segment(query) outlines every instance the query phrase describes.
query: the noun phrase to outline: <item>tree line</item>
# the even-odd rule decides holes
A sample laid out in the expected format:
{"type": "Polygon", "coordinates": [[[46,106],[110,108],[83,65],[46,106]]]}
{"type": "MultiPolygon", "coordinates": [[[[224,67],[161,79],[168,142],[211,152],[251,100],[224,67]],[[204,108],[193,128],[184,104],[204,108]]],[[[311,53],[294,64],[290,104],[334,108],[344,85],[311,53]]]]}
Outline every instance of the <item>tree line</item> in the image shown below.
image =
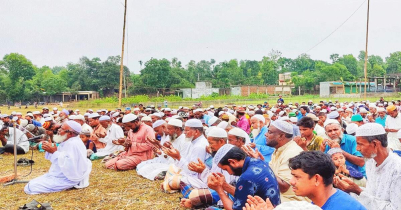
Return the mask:
{"type": "MultiPolygon", "coordinates": [[[[278,74],[292,71],[292,81],[297,88],[299,86],[306,90],[312,90],[320,81],[359,81],[363,76],[363,72],[365,52],[361,50],[357,58],[350,54],[344,55],[334,54],[330,55],[331,62],[311,59],[310,55],[302,54],[295,59],[283,57],[280,51],[273,50],[260,60],[240,60],[234,59],[217,63],[214,59],[197,61],[191,60],[185,65],[176,58],[169,60],[165,58],[161,59],[153,58],[145,62],[139,61],[141,68],[140,74],[134,74],[124,65],[124,81],[129,95],[152,93],[159,91],[163,94],[170,89],[194,87],[196,81],[210,81],[215,88],[228,88],[235,85],[278,85],[278,74]]],[[[50,67],[46,66],[38,67],[23,55],[16,53],[11,53],[4,56],[0,63],[0,98],[9,101],[37,101],[42,98],[51,96],[65,91],[71,92],[92,90],[99,92],[101,96],[109,96],[117,94],[119,85],[120,56],[111,56],[103,61],[98,58],[81,57],[77,63],[70,62],[65,66],[50,67]]],[[[367,76],[382,76],[386,74],[401,73],[401,51],[392,53],[384,59],[376,54],[368,56],[367,76]]]]}

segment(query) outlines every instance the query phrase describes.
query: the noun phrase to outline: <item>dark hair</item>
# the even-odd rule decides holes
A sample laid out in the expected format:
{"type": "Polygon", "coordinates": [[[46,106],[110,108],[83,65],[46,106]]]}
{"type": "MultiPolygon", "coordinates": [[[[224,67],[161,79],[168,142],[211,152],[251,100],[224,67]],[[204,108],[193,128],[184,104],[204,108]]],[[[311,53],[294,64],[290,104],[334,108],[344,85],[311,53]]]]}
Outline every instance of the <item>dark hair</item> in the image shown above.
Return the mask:
{"type": "Polygon", "coordinates": [[[216,141],[217,142],[221,140],[222,139],[225,141],[223,142],[227,142],[227,138],[225,137],[212,137],[213,141],[216,141]]]}
{"type": "Polygon", "coordinates": [[[308,107],[306,106],[301,106],[300,108],[304,109],[308,114],[310,111],[308,107]]]}
{"type": "Polygon", "coordinates": [[[243,137],[235,136],[237,140],[241,140],[244,144],[246,141],[247,140],[243,137]]]}
{"type": "Polygon", "coordinates": [[[380,141],[383,147],[387,147],[388,145],[387,135],[385,134],[380,134],[382,135],[366,136],[362,136],[362,138],[367,140],[370,144],[373,140],[376,140],[380,141]]]}
{"type": "Polygon", "coordinates": [[[261,110],[257,110],[256,109],[255,114],[258,114],[263,115],[263,111],[261,110]]]}
{"type": "Polygon", "coordinates": [[[190,129],[198,130],[199,132],[203,133],[203,129],[204,131],[203,127],[190,127],[190,129]]]}
{"type": "Polygon", "coordinates": [[[300,126],[308,128],[313,128],[315,125],[315,123],[312,118],[308,117],[304,116],[306,117],[302,117],[297,123],[297,126],[300,126]]]}
{"type": "Polygon", "coordinates": [[[240,160],[244,160],[246,157],[246,153],[241,149],[235,146],[229,150],[225,156],[221,159],[219,163],[222,165],[229,165],[229,159],[234,159],[239,161],[240,160]]]}
{"type": "Polygon", "coordinates": [[[335,173],[336,168],[330,156],[320,151],[303,151],[298,155],[290,159],[289,160],[289,166],[291,170],[301,169],[303,172],[308,174],[310,179],[313,175],[319,174],[323,179],[325,186],[330,186],[333,182],[333,177],[335,173]]]}
{"type": "Polygon", "coordinates": [[[326,118],[326,113],[322,112],[319,112],[318,116],[325,116],[326,118]]]}

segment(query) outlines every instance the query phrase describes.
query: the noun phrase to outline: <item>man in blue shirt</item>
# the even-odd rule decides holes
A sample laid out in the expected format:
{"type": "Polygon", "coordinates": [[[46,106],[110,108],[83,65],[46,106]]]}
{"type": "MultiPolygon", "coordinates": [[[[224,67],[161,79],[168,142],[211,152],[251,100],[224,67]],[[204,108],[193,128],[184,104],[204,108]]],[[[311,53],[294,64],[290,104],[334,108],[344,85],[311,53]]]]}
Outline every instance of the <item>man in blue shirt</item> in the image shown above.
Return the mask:
{"type": "Polygon", "coordinates": [[[305,196],[311,199],[314,204],[325,210],[366,210],[366,208],[355,199],[348,194],[340,190],[333,187],[333,179],[336,168],[330,157],[326,154],[319,151],[305,151],[294,157],[289,160],[289,166],[291,169],[291,173],[293,176],[290,182],[297,196],[305,196]]]}
{"type": "Polygon", "coordinates": [[[387,117],[385,109],[381,107],[380,106],[377,110],[378,114],[378,116],[375,121],[377,123],[383,126],[384,128],[385,126],[385,122],[387,117]]]}
{"type": "Polygon", "coordinates": [[[324,127],[327,135],[330,139],[325,139],[322,145],[322,149],[326,154],[331,148],[340,147],[343,151],[344,156],[346,159],[346,165],[354,167],[356,169],[360,172],[366,177],[365,168],[365,162],[361,153],[357,150],[356,137],[343,133],[343,129],[337,120],[329,119],[324,123],[324,127]]]}
{"type": "Polygon", "coordinates": [[[272,153],[274,152],[274,148],[270,147],[266,145],[266,139],[265,134],[268,130],[266,126],[264,126],[265,122],[265,118],[261,115],[258,114],[251,117],[251,125],[253,129],[251,133],[253,135],[251,139],[250,147],[254,148],[252,149],[257,149],[264,157],[264,158],[267,163],[270,162],[272,153]]]}
{"type": "Polygon", "coordinates": [[[223,204],[225,210],[242,210],[246,203],[248,195],[254,196],[258,196],[265,200],[268,198],[274,206],[279,205],[280,203],[280,193],[277,181],[273,171],[272,171],[267,163],[259,159],[254,159],[246,156],[245,152],[239,148],[228,144],[220,148],[214,157],[214,161],[221,169],[225,170],[232,175],[240,176],[235,187],[226,183],[223,175],[219,173],[214,173],[208,177],[208,186],[213,189],[218,193],[223,204]],[[234,195],[233,201],[228,197],[225,192],[234,195]]]}

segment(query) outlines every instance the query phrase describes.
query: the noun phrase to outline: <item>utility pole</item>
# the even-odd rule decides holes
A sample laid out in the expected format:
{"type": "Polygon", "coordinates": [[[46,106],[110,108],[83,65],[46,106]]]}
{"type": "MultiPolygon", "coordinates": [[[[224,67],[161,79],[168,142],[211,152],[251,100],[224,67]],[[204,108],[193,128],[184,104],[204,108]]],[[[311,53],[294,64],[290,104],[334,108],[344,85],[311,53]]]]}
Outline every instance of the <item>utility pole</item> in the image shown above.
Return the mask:
{"type": "Polygon", "coordinates": [[[122,48],[121,58],[120,71],[120,77],[119,94],[119,101],[118,106],[121,107],[122,94],[123,76],[123,67],[124,49],[125,32],[126,18],[127,4],[127,0],[125,0],[124,11],[124,18],[123,31],[122,48]]]}
{"type": "Polygon", "coordinates": [[[364,72],[365,81],[364,88],[364,99],[366,102],[367,96],[367,71],[368,53],[368,42],[369,24],[369,14],[370,4],[370,0],[368,0],[367,16],[367,20],[366,37],[365,54],[364,72]]]}

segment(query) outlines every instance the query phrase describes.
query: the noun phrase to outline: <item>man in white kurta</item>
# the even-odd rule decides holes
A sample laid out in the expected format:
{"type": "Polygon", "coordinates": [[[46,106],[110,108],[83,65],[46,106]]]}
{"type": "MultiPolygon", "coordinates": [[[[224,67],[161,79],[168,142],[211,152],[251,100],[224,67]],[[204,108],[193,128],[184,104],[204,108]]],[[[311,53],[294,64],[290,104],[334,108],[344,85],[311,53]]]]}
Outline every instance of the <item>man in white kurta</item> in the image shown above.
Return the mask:
{"type": "Polygon", "coordinates": [[[388,134],[387,133],[388,141],[388,148],[395,150],[401,150],[401,144],[398,138],[397,137],[397,133],[401,128],[401,116],[398,111],[396,107],[397,106],[391,105],[387,107],[387,112],[388,114],[385,123],[385,130],[388,134]]]}
{"type": "Polygon", "coordinates": [[[24,154],[28,152],[29,150],[29,142],[27,136],[20,129],[16,128],[14,134],[14,128],[12,127],[3,126],[0,131],[0,140],[3,146],[4,147],[0,147],[0,154],[1,154],[5,153],[3,152],[14,153],[14,135],[16,139],[17,150],[17,154],[24,154]]]}
{"type": "Polygon", "coordinates": [[[387,140],[384,128],[379,123],[369,123],[361,126],[357,129],[356,134],[358,149],[364,157],[369,159],[366,163],[366,171],[367,179],[366,188],[362,188],[347,178],[335,178],[334,183],[338,188],[344,191],[349,192],[363,205],[369,210],[397,210],[401,209],[401,157],[400,157],[387,148],[387,140]]]}
{"type": "Polygon", "coordinates": [[[83,188],[89,186],[89,177],[92,167],[92,163],[87,157],[86,147],[78,136],[81,131],[81,125],[73,121],[66,121],[59,130],[59,135],[55,135],[53,140],[60,145],[57,147],[53,144],[47,142],[43,143],[42,148],[46,151],[45,158],[51,161],[52,164],[48,173],[45,174],[32,180],[25,186],[24,190],[26,194],[36,194],[56,192],[72,188],[83,188]]]}
{"type": "MultiPolygon", "coordinates": [[[[179,184],[181,180],[181,177],[197,177],[199,174],[188,169],[188,164],[192,162],[198,162],[198,159],[204,162],[210,155],[206,151],[206,147],[209,145],[207,140],[203,134],[203,126],[201,121],[197,119],[191,119],[186,122],[184,132],[188,141],[190,141],[187,147],[182,154],[175,148],[166,150],[166,154],[173,158],[175,160],[173,165],[171,165],[166,175],[163,185],[163,189],[168,192],[171,190],[176,190],[180,189],[179,184]],[[182,176],[183,173],[186,176],[182,176]]],[[[202,186],[193,186],[199,188],[202,186]]]]}
{"type": "Polygon", "coordinates": [[[118,125],[112,122],[111,118],[108,116],[103,116],[99,118],[99,122],[106,130],[106,135],[103,139],[103,141],[107,143],[106,144],[105,148],[98,149],[96,155],[97,157],[102,158],[115,152],[115,151],[124,150],[124,147],[118,143],[119,138],[120,139],[124,139],[124,133],[121,127],[121,126],[118,125]]]}
{"type": "MultiPolygon", "coordinates": [[[[168,170],[169,165],[174,163],[174,159],[173,159],[162,152],[161,151],[160,155],[150,160],[144,161],[139,164],[136,169],[137,173],[142,176],[150,180],[154,180],[158,174],[164,171],[168,170]]],[[[181,120],[175,119],[170,119],[167,125],[167,129],[165,131],[166,135],[171,137],[167,142],[172,145],[172,147],[177,149],[180,153],[184,152],[189,144],[189,142],[185,140],[185,136],[183,132],[183,124],[181,120]]],[[[160,145],[167,146],[165,141],[164,143],[160,142],[160,145]]]]}

